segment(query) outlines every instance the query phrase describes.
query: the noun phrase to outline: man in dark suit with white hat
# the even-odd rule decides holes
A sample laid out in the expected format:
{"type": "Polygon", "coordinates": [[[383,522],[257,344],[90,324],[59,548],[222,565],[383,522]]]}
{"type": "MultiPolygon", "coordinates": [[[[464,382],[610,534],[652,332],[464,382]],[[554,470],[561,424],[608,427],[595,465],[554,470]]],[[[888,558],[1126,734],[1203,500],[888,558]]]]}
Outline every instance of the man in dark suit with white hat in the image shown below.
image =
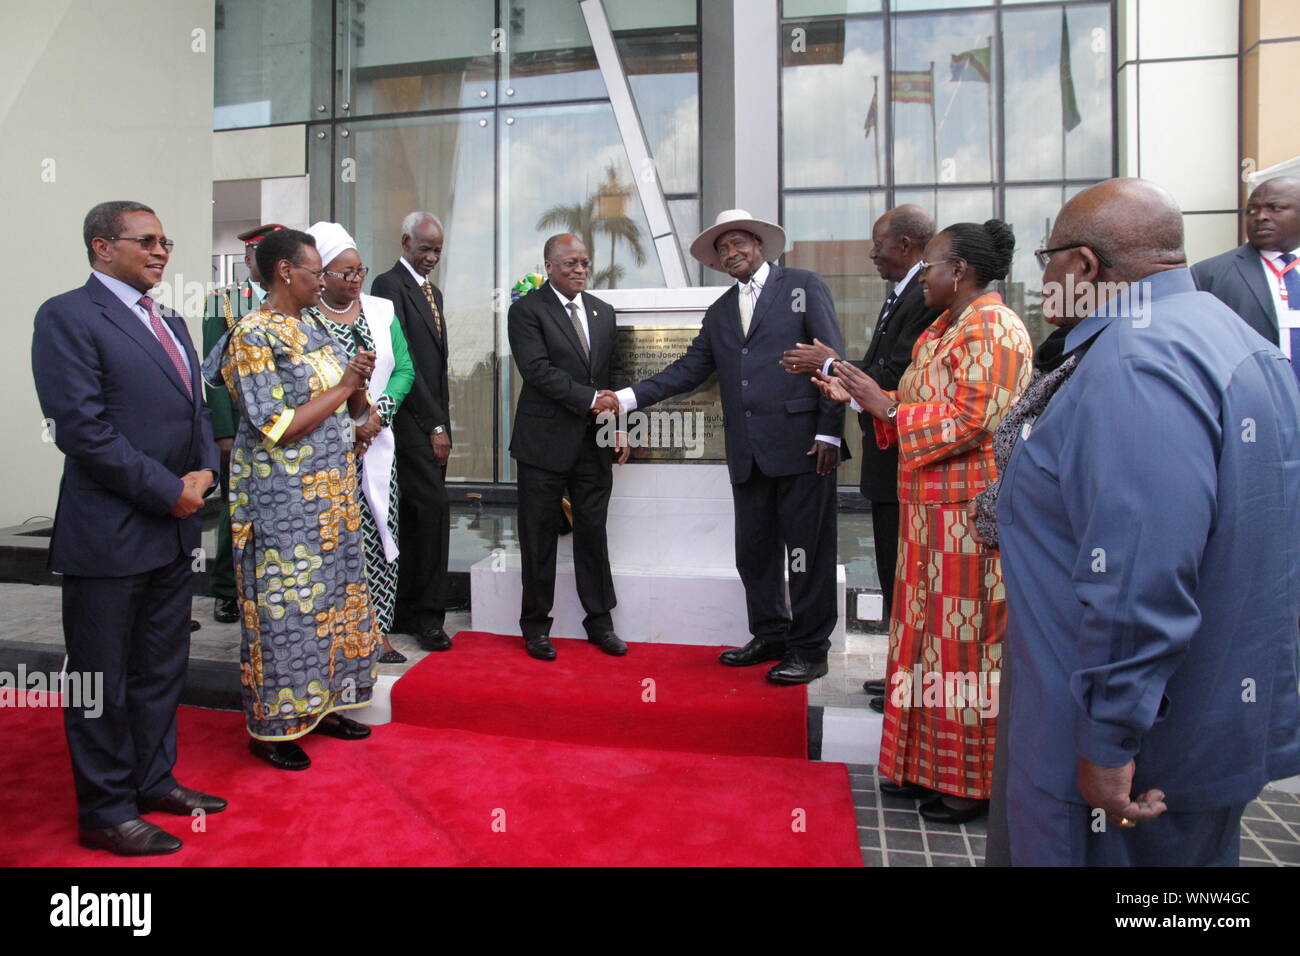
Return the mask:
{"type": "Polygon", "coordinates": [[[807,378],[786,375],[779,364],[785,350],[816,338],[842,353],[843,339],[828,286],[816,273],[777,265],[787,239],[781,227],[737,209],[720,212],[714,225],[697,238],[689,251],[704,265],[732,276],[737,283],[707,309],[700,331],[684,355],[655,376],[614,394],[603,392],[595,411],[612,410],[615,397],[623,410],[643,408],[696,387],[716,371],[724,410],[727,456],[734,497],[736,564],[746,591],[750,642],[720,655],[724,664],[738,667],[779,660],[766,677],[777,684],[805,684],[827,673],[826,657],[839,612],[836,596],[836,469],[843,427],[843,407],[825,400],[807,378]],[[789,602],[784,584],[788,568],[789,602]]]}

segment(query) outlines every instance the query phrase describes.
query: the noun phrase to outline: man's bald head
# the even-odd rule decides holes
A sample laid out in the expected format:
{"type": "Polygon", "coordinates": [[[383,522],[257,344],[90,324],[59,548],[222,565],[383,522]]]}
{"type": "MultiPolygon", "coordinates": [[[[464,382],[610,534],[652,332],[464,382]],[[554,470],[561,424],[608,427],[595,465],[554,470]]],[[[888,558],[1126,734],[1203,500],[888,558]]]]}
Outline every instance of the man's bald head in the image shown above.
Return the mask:
{"type": "Polygon", "coordinates": [[[880,276],[890,281],[900,281],[921,257],[926,245],[934,236],[935,224],[929,215],[917,205],[905,204],[885,212],[874,224],[872,233],[873,245],[871,258],[880,276]]]}
{"type": "Polygon", "coordinates": [[[1112,281],[1136,281],[1157,272],[1186,267],[1182,213],[1171,194],[1161,186],[1147,180],[1132,178],[1118,178],[1103,182],[1084,190],[1067,202],[1058,215],[1049,244],[1053,248],[1080,243],[1108,262],[1106,278],[1112,281]]]}
{"type": "Polygon", "coordinates": [[[1256,250],[1290,252],[1300,246],[1300,180],[1292,177],[1279,177],[1262,182],[1251,192],[1246,209],[1246,229],[1249,242],[1256,250]]]}

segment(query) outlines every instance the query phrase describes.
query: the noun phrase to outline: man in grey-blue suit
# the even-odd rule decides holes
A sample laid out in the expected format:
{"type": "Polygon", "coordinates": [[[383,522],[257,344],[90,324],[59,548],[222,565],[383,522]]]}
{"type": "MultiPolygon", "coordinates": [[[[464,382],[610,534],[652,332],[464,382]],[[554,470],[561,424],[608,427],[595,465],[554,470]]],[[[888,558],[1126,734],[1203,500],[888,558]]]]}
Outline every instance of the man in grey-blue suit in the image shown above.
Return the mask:
{"type": "Polygon", "coordinates": [[[725,420],[725,440],[735,508],[735,547],[737,566],[746,594],[750,640],[744,647],[722,653],[723,664],[745,666],[780,660],[765,676],[775,684],[805,684],[826,674],[830,636],[838,617],[836,594],[836,471],[843,428],[844,406],[824,398],[809,378],[787,375],[779,363],[785,351],[816,339],[842,355],[843,339],[828,287],[816,273],[776,265],[786,240],[779,225],[755,219],[743,210],[728,210],[693,242],[690,253],[703,263],[738,280],[705,313],[700,332],[685,354],[658,374],[608,397],[610,411],[640,409],[699,386],[716,370],[725,420]],[[789,605],[784,599],[788,553],[789,605]]]}
{"type": "Polygon", "coordinates": [[[192,567],[199,549],[203,495],[214,485],[220,464],[191,339],[180,316],[154,302],[148,291],[161,282],[172,245],[153,211],[140,203],[123,201],[98,204],[85,218],[83,236],[93,273],[84,286],[47,300],[37,312],[32,347],[33,375],[47,427],[65,459],[49,556],[49,568],[63,575],[63,620],[69,673],[103,676],[102,714],[66,706],[65,725],[77,794],[81,844],[131,857],[179,851],[182,841],[140,816],[152,810],[182,815],[225,809],[226,801],[179,785],[172,772],[176,756],[176,711],[184,685],[189,646],[192,567]]]}
{"type": "Polygon", "coordinates": [[[1009,613],[1006,649],[1015,683],[1005,750],[996,759],[1008,762],[1005,792],[1012,865],[1236,865],[1243,808],[1271,780],[1300,773],[1300,696],[1297,692],[1300,607],[1300,391],[1285,357],[1212,296],[1196,290],[1185,263],[1181,214],[1168,192],[1144,180],[1120,179],[1089,187],[1062,208],[1045,251],[1045,318],[1072,327],[1063,346],[1079,363],[1036,421],[1025,427],[1003,474],[997,514],[1009,613]]]}

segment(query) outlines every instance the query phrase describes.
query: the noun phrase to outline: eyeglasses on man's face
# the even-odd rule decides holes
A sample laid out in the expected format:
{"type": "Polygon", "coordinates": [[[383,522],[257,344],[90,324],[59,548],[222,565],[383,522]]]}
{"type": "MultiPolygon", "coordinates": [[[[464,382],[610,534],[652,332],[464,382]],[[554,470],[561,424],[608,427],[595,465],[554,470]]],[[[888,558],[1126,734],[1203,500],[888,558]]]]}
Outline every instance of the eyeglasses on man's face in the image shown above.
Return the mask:
{"type": "Polygon", "coordinates": [[[323,270],[323,275],[339,279],[347,282],[360,281],[364,279],[370,270],[366,267],[358,267],[343,273],[327,270],[323,270]]]}
{"type": "Polygon", "coordinates": [[[1073,243],[1057,247],[1035,250],[1034,255],[1042,270],[1046,269],[1050,262],[1051,255],[1058,252],[1082,248],[1086,248],[1092,251],[1102,266],[1108,268],[1114,267],[1109,259],[1098,250],[1086,243],[1073,243]]]}
{"type": "Polygon", "coordinates": [[[563,272],[572,272],[580,269],[583,271],[590,271],[592,265],[591,260],[586,259],[569,258],[560,261],[556,263],[563,272]]]}
{"type": "Polygon", "coordinates": [[[132,236],[122,236],[100,237],[110,241],[131,241],[139,244],[144,251],[151,251],[156,245],[160,245],[167,254],[173,250],[175,242],[166,238],[150,235],[140,237],[132,236]]]}

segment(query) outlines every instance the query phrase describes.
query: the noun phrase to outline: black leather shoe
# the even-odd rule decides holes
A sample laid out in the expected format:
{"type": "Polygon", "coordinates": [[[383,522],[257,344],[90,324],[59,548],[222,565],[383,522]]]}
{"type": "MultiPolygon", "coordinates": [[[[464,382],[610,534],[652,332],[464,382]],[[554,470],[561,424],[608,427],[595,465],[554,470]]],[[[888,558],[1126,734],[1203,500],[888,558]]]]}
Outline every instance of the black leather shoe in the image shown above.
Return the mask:
{"type": "Polygon", "coordinates": [[[401,664],[407,662],[406,656],[394,649],[383,652],[377,660],[378,663],[385,664],[401,664]]]}
{"type": "Polygon", "coordinates": [[[157,798],[139,800],[138,805],[141,813],[163,812],[187,816],[197,809],[201,809],[206,813],[217,813],[227,808],[228,803],[225,799],[187,788],[178,785],[165,795],[157,798]]]}
{"type": "Polygon", "coordinates": [[[753,637],[744,647],[727,650],[721,653],[719,660],[724,664],[730,666],[749,666],[769,661],[780,660],[784,657],[784,648],[757,637],[753,637]]]}
{"type": "Polygon", "coordinates": [[[773,683],[784,685],[806,684],[827,674],[829,669],[826,661],[809,661],[796,656],[789,656],[767,672],[766,679],[773,683]]]}
{"type": "Polygon", "coordinates": [[[442,626],[436,626],[423,629],[417,635],[417,642],[422,649],[429,651],[449,651],[452,647],[451,638],[446,633],[442,626]]]}
{"type": "Polygon", "coordinates": [[[182,848],[182,841],[161,828],[138,817],[113,827],[97,829],[82,828],[79,832],[79,844],[86,848],[107,850],[121,856],[141,856],[164,855],[174,853],[182,848]]]}
{"type": "Polygon", "coordinates": [[[878,788],[881,793],[891,796],[906,798],[929,798],[935,795],[934,791],[926,787],[912,783],[896,784],[888,780],[882,780],[878,788]]]}
{"type": "Polygon", "coordinates": [[[535,659],[546,661],[556,660],[557,654],[547,634],[535,637],[525,639],[526,652],[535,659]]]}
{"type": "Polygon", "coordinates": [[[214,620],[219,623],[234,623],[240,619],[238,603],[234,598],[217,598],[214,604],[214,620]]]}
{"type": "Polygon", "coordinates": [[[930,822],[952,824],[961,824],[973,821],[987,814],[988,810],[988,800],[980,800],[973,806],[966,809],[955,809],[944,804],[941,797],[936,796],[932,801],[922,804],[919,808],[920,815],[930,822]]]}
{"type": "Polygon", "coordinates": [[[269,750],[263,741],[249,740],[249,751],[278,769],[294,771],[307,770],[311,765],[310,758],[298,745],[290,741],[272,742],[269,750]]]}
{"type": "Polygon", "coordinates": [[[884,700],[883,696],[879,696],[870,698],[868,705],[871,709],[877,713],[883,714],[885,709],[884,700]]]}
{"type": "Polygon", "coordinates": [[[863,686],[864,692],[870,695],[877,696],[883,696],[885,688],[885,681],[883,680],[869,680],[864,682],[863,686]]]}
{"type": "Polygon", "coordinates": [[[588,637],[589,641],[601,649],[604,653],[614,656],[625,656],[628,652],[628,645],[611,631],[595,637],[588,637]]]}
{"type": "Polygon", "coordinates": [[[199,621],[191,619],[190,625],[190,629],[191,633],[195,632],[201,629],[201,625],[199,621]]]}
{"type": "Polygon", "coordinates": [[[322,719],[317,725],[313,732],[343,740],[358,740],[368,738],[371,734],[371,728],[364,724],[346,717],[340,714],[332,714],[322,719]]]}

